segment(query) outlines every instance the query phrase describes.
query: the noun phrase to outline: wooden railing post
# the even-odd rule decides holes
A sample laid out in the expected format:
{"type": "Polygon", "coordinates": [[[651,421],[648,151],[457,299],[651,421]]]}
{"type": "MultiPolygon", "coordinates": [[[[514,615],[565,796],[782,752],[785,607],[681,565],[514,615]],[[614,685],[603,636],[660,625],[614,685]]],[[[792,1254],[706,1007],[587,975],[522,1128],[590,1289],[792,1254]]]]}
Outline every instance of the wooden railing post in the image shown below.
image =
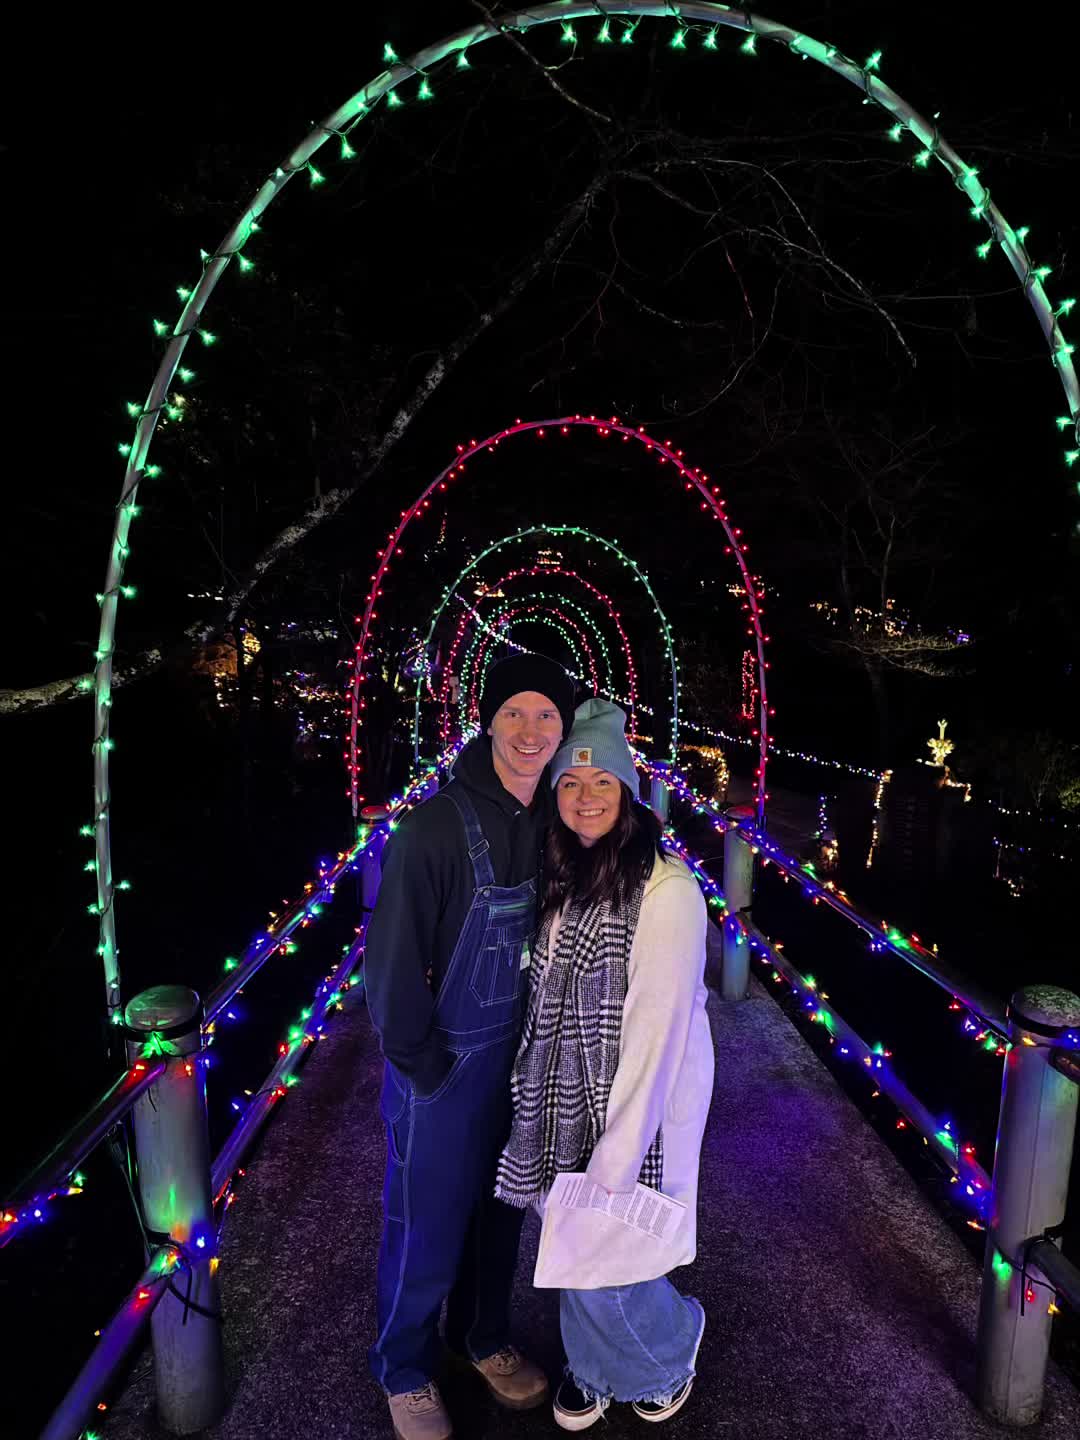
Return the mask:
{"type": "MultiPolygon", "coordinates": [[[[721,986],[721,997],[726,1000],[742,1001],[749,995],[750,950],[739,927],[728,918],[750,908],[752,898],[754,857],[751,847],[732,825],[724,833],[723,893],[727,903],[723,932],[721,986]]],[[[735,806],[725,812],[726,818],[736,822],[751,820],[756,812],[749,806],[735,806]]]]}
{"type": "Polygon", "coordinates": [[[1011,1047],[1005,1061],[978,1327],[976,1385],[977,1404],[995,1421],[1017,1426],[1035,1423],[1041,1412],[1051,1326],[1048,1305],[1054,1295],[1041,1285],[1029,1286],[1025,1273],[1029,1245],[1064,1219],[1077,1115],[1078,1086],[1050,1063],[1054,1044],[1068,1031],[1080,1025],[1080,998],[1068,991],[1047,985],[1018,990],[1008,1008],[1011,1047]]]}
{"type": "Polygon", "coordinates": [[[161,1424],[174,1434],[189,1434],[208,1427],[221,1416],[225,1403],[220,1288],[217,1275],[216,1232],[213,1213],[204,1067],[200,1065],[202,1004],[196,992],[181,986],[160,986],[145,991],[128,1003],[125,1013],[128,1053],[131,1062],[149,1054],[166,1060],[166,1071],[136,1104],[133,1115],[140,1201],[151,1244],[171,1239],[181,1246],[188,1262],[175,1273],[170,1290],[152,1312],[151,1328],[158,1413],[161,1424]]]}

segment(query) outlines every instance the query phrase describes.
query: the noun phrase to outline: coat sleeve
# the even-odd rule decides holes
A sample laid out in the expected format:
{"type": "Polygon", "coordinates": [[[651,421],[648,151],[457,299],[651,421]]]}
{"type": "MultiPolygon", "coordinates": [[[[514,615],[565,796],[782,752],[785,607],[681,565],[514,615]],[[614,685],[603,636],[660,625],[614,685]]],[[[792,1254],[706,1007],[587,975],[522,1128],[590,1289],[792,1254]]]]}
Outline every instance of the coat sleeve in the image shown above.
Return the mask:
{"type": "Polygon", "coordinates": [[[694,879],[678,872],[662,880],[644,900],[631,951],[627,994],[623,1011],[619,1062],[608,1101],[606,1126],[587,1167],[588,1177],[614,1191],[633,1190],[646,1153],[661,1125],[685,1055],[692,1018],[704,971],[707,916],[704,899],[694,879]]]}
{"type": "Polygon", "coordinates": [[[436,954],[436,937],[445,886],[437,848],[426,843],[423,833],[406,824],[398,829],[384,847],[379,891],[366,936],[364,969],[367,1003],[386,1058],[404,1075],[412,1080],[418,1093],[431,1094],[449,1072],[451,1057],[439,1047],[431,1033],[435,1001],[427,977],[436,954]]]}

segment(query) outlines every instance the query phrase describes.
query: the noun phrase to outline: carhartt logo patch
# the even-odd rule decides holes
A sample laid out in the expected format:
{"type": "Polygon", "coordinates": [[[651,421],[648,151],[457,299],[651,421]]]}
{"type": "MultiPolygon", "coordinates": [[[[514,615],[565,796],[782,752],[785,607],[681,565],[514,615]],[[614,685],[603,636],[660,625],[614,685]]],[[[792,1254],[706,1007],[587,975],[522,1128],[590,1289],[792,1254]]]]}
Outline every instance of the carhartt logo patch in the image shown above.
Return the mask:
{"type": "Polygon", "coordinates": [[[592,763],[592,748],[588,747],[577,748],[573,753],[575,766],[590,766],[592,763]]]}

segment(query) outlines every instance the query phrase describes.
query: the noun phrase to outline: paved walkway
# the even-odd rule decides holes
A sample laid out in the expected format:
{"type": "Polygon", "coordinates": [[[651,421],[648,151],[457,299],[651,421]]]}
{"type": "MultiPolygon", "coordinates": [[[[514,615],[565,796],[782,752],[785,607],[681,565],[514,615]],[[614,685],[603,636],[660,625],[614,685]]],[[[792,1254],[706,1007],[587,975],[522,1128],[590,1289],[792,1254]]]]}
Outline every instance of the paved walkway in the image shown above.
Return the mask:
{"type": "MultiPolygon", "coordinates": [[[[703,1160],[698,1261],[676,1277],[704,1303],[708,1317],[694,1396],[665,1434],[723,1440],[960,1440],[1004,1433],[981,1417],[970,1400],[978,1268],[771,999],[757,987],[742,1005],[709,1003],[719,1065],[703,1160]]],[[[367,1375],[364,1353],[372,1335],[371,1278],[377,1245],[384,1144],[377,1109],[380,1062],[363,1006],[345,1015],[320,1045],[252,1162],[226,1227],[223,1258],[231,1403],[212,1440],[390,1440],[385,1401],[367,1375]]],[[[443,1386],[461,1440],[551,1436],[556,1432],[549,1408],[520,1416],[498,1411],[468,1373],[443,1386]]],[[[517,1339],[554,1375],[561,1360],[554,1296],[530,1287],[537,1227],[529,1220],[518,1281],[517,1339]]],[[[150,1377],[145,1363],[102,1428],[104,1440],[156,1440],[150,1377]]],[[[1026,1433],[1044,1440],[1075,1440],[1080,1433],[1080,1392],[1052,1373],[1044,1421],[1026,1433]]],[[[616,1406],[595,1433],[612,1440],[646,1433],[627,1406],[616,1406]]]]}

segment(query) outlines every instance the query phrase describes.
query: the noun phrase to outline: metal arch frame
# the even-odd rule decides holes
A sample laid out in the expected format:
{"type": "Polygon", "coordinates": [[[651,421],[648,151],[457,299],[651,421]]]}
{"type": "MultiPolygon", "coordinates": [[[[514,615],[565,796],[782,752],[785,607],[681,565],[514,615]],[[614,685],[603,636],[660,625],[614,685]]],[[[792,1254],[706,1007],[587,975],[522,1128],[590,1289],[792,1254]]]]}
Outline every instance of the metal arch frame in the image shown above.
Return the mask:
{"type": "Polygon", "coordinates": [[[685,0],[623,0],[623,4],[600,0],[552,0],[459,30],[391,65],[314,126],[266,179],[205,261],[202,276],[188,295],[174,328],[160,328],[168,343],[136,422],[114,520],[102,600],[94,672],[80,681],[80,688],[93,691],[94,837],[99,947],[105,973],[107,1014],[113,1024],[120,1021],[120,977],[116,936],[111,851],[109,751],[111,744],[111,694],[118,607],[138,492],[144,478],[153,478],[154,468],[147,463],[153,437],[190,338],[197,332],[207,345],[215,338],[199,324],[212,294],[233,259],[245,270],[243,250],[259,219],[295,175],[306,170],[316,180],[311,161],[333,137],[341,138],[345,155],[351,150],[344,137],[378,102],[393,95],[402,83],[456,54],[459,68],[468,49],[508,31],[525,32],[544,24],[600,17],[606,28],[610,16],[651,17],[676,21],[682,28],[697,22],[710,27],[706,45],[720,28],[743,32],[751,49],[759,37],[824,66],[894,118],[894,139],[909,131],[922,148],[919,161],[941,163],[990,233],[983,255],[997,244],[1015,272],[1043,333],[1069,406],[1061,427],[1075,434],[1077,448],[1065,453],[1070,465],[1080,452],[1080,382],[1058,320],[1072,308],[1068,300],[1055,310],[1044,289],[1042,267],[1034,267],[1025,247],[1026,234],[1010,225],[980,180],[930,121],[875,74],[880,56],[861,65],[793,27],[726,5],[685,0]]]}
{"type": "MultiPolygon", "coordinates": [[[[432,613],[422,648],[427,655],[440,617],[457,589],[485,558],[496,551],[539,534],[555,535],[570,534],[579,535],[615,554],[622,564],[632,570],[637,581],[643,585],[660,620],[672,681],[672,753],[677,755],[678,705],[678,662],[675,655],[670,626],[646,574],[618,545],[580,526],[558,525],[539,525],[524,528],[501,538],[487,547],[463,568],[444,592],[438,605],[432,613]]],[[[529,566],[509,571],[500,584],[519,575],[537,576],[564,574],[586,586],[605,604],[624,641],[624,653],[630,653],[619,615],[609,597],[585,578],[563,567],[529,566]]],[[[423,670],[417,677],[413,725],[414,767],[419,767],[420,708],[424,675],[423,670]]],[[[631,692],[631,710],[637,714],[636,672],[629,672],[635,674],[631,692]]],[[[355,721],[358,705],[358,686],[353,691],[357,699],[353,714],[355,721]]],[[[541,428],[538,422],[523,428],[541,428]]]]}

